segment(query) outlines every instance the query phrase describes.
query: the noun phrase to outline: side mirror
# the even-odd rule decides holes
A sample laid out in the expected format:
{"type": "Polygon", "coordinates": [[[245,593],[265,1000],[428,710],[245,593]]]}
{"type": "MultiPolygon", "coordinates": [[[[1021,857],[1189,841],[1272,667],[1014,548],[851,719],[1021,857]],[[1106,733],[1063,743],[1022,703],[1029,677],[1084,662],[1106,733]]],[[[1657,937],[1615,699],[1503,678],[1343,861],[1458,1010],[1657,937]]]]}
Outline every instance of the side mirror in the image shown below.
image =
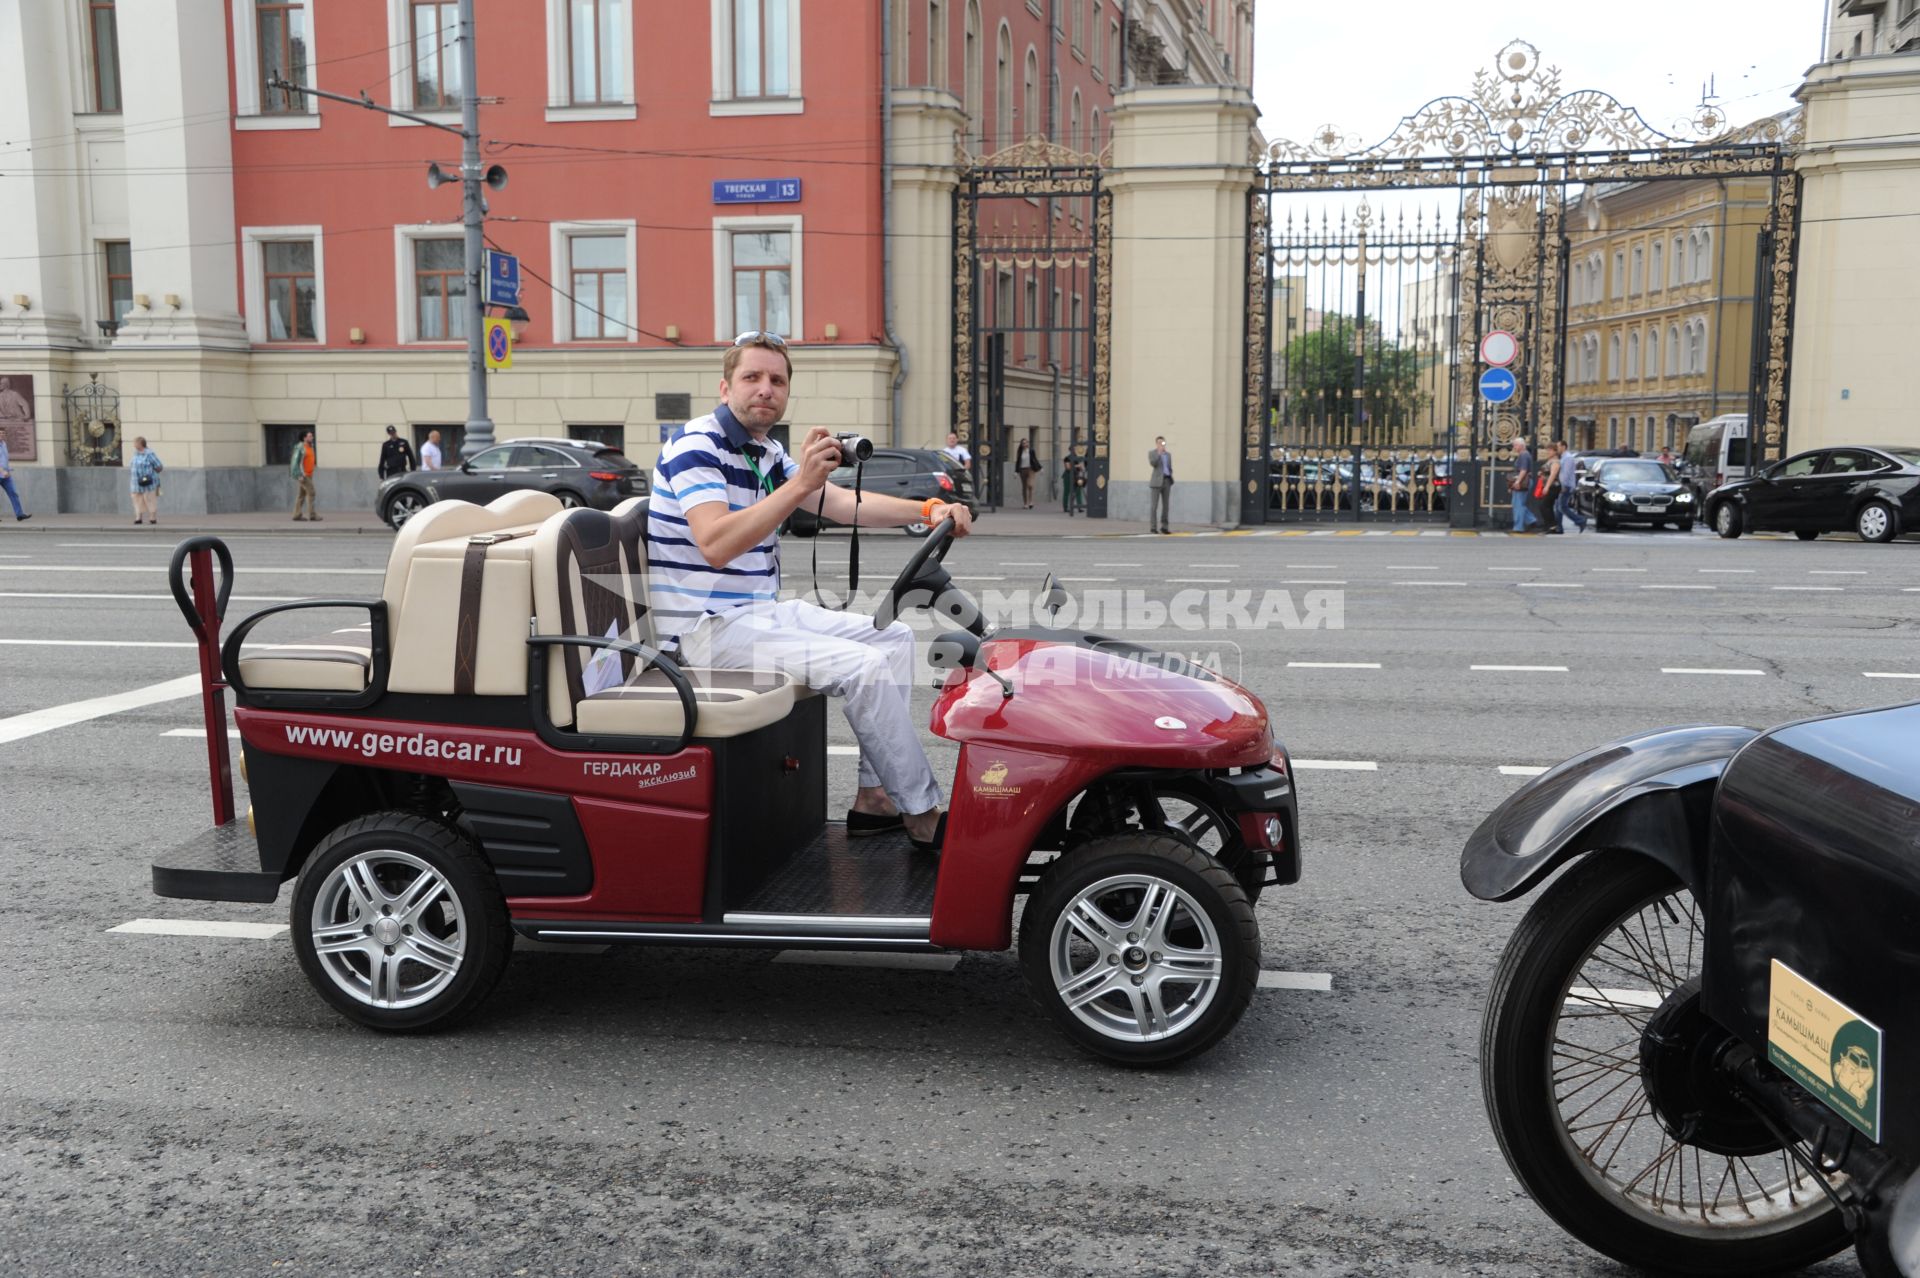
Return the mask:
{"type": "Polygon", "coordinates": [[[1070,602],[1070,596],[1049,571],[1044,579],[1041,588],[1040,607],[1048,613],[1050,621],[1062,606],[1070,602]]]}
{"type": "Polygon", "coordinates": [[[459,465],[459,469],[464,473],[473,474],[473,467],[471,459],[463,460],[459,465]]]}
{"type": "Polygon", "coordinates": [[[967,631],[949,631],[940,635],[929,644],[928,663],[936,669],[950,671],[955,669],[978,670],[999,684],[1004,700],[1014,696],[1014,688],[1005,677],[979,663],[980,637],[967,631]]]}

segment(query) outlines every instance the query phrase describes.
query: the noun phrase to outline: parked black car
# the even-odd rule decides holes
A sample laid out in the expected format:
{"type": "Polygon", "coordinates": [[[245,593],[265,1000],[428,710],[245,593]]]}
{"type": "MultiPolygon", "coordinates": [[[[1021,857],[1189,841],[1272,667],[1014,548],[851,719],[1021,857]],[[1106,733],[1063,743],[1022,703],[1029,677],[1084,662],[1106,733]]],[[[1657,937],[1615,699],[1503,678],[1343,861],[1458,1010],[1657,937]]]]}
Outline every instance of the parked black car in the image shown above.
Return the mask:
{"type": "Polygon", "coordinates": [[[1920,447],[1843,446],[1809,451],[1776,463],[1749,479],[1726,484],[1708,494],[1705,513],[1711,527],[1724,538],[1736,538],[1744,532],[1771,530],[1792,531],[1803,540],[1812,540],[1822,532],[1852,531],[1868,542],[1888,542],[1906,530],[1920,530],[1920,447]]]}
{"type": "MultiPolygon", "coordinates": [[[[963,504],[971,513],[978,514],[973,481],[966,469],[937,449],[876,448],[865,464],[860,480],[861,493],[898,497],[922,502],[930,498],[963,504]]],[[[819,524],[812,507],[802,507],[791,516],[790,530],[801,537],[817,533],[819,524]]],[[[830,482],[851,489],[855,481],[854,467],[842,466],[830,474],[830,482]]],[[[932,530],[928,524],[914,523],[904,529],[912,536],[922,537],[932,530]]],[[[830,518],[825,521],[828,527],[840,526],[830,518]]]]}
{"type": "Polygon", "coordinates": [[[524,438],[507,440],[465,462],[437,470],[416,470],[385,480],[378,491],[375,510],[383,520],[396,529],[424,507],[440,500],[459,499],[483,505],[506,491],[534,488],[555,495],[564,507],[589,506],[607,511],[629,497],[648,495],[646,473],[618,449],[589,441],[524,438]]]}
{"type": "Polygon", "coordinates": [[[1691,531],[1699,508],[1692,489],[1672,468],[1656,460],[1637,458],[1611,458],[1595,461],[1589,457],[1589,464],[1581,467],[1573,498],[1574,507],[1592,518],[1597,531],[1609,531],[1622,525],[1638,523],[1660,528],[1670,523],[1683,531],[1691,531]]]}

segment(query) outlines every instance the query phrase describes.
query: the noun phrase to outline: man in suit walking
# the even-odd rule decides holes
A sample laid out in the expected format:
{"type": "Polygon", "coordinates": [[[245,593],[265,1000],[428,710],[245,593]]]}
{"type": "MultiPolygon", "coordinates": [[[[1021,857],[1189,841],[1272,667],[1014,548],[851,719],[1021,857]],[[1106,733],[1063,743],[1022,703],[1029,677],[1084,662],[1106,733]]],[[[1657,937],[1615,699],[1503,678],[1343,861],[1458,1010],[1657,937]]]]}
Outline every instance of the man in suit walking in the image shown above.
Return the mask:
{"type": "Polygon", "coordinates": [[[1172,459],[1163,436],[1157,436],[1154,447],[1148,454],[1150,473],[1149,483],[1151,500],[1150,511],[1150,532],[1170,535],[1169,516],[1170,493],[1173,482],[1172,459]]]}

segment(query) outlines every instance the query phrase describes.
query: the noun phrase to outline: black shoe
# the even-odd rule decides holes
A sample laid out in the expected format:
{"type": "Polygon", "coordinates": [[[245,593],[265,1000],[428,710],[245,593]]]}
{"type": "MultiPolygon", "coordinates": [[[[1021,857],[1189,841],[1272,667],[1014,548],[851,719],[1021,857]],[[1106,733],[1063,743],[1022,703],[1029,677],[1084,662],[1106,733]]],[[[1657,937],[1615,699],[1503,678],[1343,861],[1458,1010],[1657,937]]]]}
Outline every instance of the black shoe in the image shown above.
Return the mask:
{"type": "Polygon", "coordinates": [[[24,513],[17,516],[16,517],[17,522],[23,522],[32,518],[33,517],[31,513],[24,513]]]}
{"type": "Polygon", "coordinates": [[[846,815],[846,826],[849,837],[862,837],[902,829],[905,823],[901,814],[868,814],[849,809],[846,815]]]}
{"type": "Polygon", "coordinates": [[[909,840],[915,851],[939,854],[943,846],[946,826],[947,814],[943,812],[939,818],[933,838],[929,841],[924,842],[909,835],[909,840]]]}

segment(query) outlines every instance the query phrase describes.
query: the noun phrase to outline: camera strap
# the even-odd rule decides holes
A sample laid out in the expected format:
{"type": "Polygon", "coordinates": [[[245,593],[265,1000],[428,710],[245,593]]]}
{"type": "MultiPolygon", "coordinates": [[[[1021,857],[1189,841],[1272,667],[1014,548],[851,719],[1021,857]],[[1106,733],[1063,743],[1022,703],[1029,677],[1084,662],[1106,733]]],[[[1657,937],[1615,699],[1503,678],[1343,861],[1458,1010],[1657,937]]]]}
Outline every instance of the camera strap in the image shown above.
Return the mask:
{"type": "Polygon", "coordinates": [[[812,571],[814,587],[814,601],[821,606],[837,611],[843,611],[848,607],[859,586],[859,512],[862,496],[862,483],[864,463],[855,461],[854,466],[854,521],[852,526],[849,553],[849,585],[847,597],[836,607],[825,602],[820,591],[818,567],[818,545],[824,530],[824,506],[826,487],[823,484],[816,510],[816,522],[812,548],[812,571]]]}

